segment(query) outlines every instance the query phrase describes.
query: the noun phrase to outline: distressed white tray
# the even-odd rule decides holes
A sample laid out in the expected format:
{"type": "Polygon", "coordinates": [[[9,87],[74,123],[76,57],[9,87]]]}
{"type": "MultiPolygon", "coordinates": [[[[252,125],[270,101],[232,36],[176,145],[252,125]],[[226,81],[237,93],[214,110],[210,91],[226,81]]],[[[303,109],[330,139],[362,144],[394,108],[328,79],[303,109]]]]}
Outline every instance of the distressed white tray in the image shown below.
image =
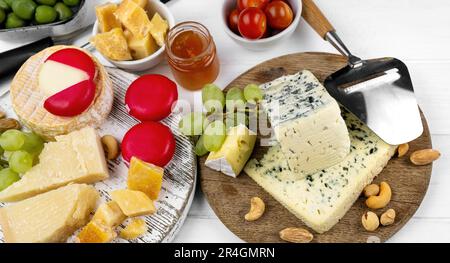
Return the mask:
{"type": "MultiPolygon", "coordinates": [[[[195,191],[197,172],[197,166],[196,157],[193,151],[193,144],[189,138],[179,133],[178,128],[178,123],[181,117],[180,113],[176,112],[161,122],[171,129],[176,140],[176,147],[175,154],[172,160],[166,167],[161,191],[158,199],[155,204],[157,211],[154,215],[146,216],[145,220],[148,227],[148,232],[144,235],[137,239],[129,241],[118,238],[113,242],[141,242],[145,243],[170,242],[174,237],[184,222],[192,202],[195,191]]],[[[137,76],[114,68],[106,68],[113,83],[114,89],[114,102],[112,111],[104,125],[98,129],[101,135],[110,134],[119,139],[122,139],[127,130],[139,122],[128,114],[124,102],[125,93],[128,86],[137,76]]],[[[110,178],[104,181],[95,184],[96,189],[100,192],[101,198],[100,202],[104,202],[110,199],[109,192],[115,189],[126,188],[126,182],[128,170],[121,156],[116,160],[108,162],[110,178]]],[[[7,116],[12,118],[16,117],[11,105],[9,93],[5,93],[0,99],[0,106],[7,116]]],[[[0,230],[0,242],[4,242],[3,234],[0,230]]],[[[0,208],[8,204],[0,203],[0,208]]],[[[68,241],[72,241],[74,237],[70,237],[68,241]]]]}

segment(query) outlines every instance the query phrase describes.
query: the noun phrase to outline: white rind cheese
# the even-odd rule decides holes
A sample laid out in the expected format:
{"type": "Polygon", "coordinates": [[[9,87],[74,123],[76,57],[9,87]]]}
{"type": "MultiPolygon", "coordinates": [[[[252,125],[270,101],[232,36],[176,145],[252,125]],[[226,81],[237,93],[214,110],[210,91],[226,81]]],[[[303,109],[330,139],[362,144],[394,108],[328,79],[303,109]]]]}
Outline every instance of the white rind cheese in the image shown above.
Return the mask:
{"type": "Polygon", "coordinates": [[[95,209],[99,194],[94,187],[82,184],[72,184],[25,200],[0,209],[0,223],[6,242],[11,243],[38,243],[63,242],[79,228],[88,222],[90,213],[95,209]]]}
{"type": "MultiPolygon", "coordinates": [[[[17,72],[11,84],[10,88],[12,107],[22,123],[29,128],[42,137],[48,140],[53,140],[55,136],[62,135],[88,126],[96,128],[101,126],[106,120],[112,108],[114,96],[112,83],[104,66],[93,56],[87,53],[93,60],[96,66],[97,72],[94,81],[96,85],[96,91],[95,98],[89,108],[79,115],[72,117],[65,117],[53,115],[44,108],[43,105],[49,94],[41,89],[39,83],[39,75],[46,59],[55,52],[68,47],[68,46],[57,45],[46,49],[34,55],[27,60],[17,72]]],[[[60,76],[55,73],[54,79],[64,78],[64,76],[60,76]]],[[[79,49],[85,52],[85,50],[79,49]]]]}
{"type": "Polygon", "coordinates": [[[256,140],[256,134],[248,129],[245,125],[240,125],[230,129],[226,138],[220,150],[216,152],[211,152],[205,163],[206,166],[214,170],[219,171],[229,176],[236,177],[239,175],[250,156],[253,150],[256,140]]]}
{"type": "Polygon", "coordinates": [[[338,104],[315,77],[311,72],[305,70],[294,75],[285,76],[263,85],[264,97],[262,105],[268,116],[275,133],[276,138],[287,160],[289,167],[294,173],[295,179],[299,179],[340,162],[346,157],[350,150],[350,141],[347,129],[338,104]]]}
{"type": "Polygon", "coordinates": [[[351,145],[350,154],[340,163],[316,173],[308,175],[305,179],[293,179],[292,173],[279,145],[271,147],[261,160],[251,159],[244,170],[248,175],[291,212],[318,233],[326,232],[334,226],[346,213],[359,196],[365,186],[369,184],[381,172],[396,150],[396,146],[388,145],[372,132],[354,116],[345,111],[343,116],[350,131],[351,145]]]}
{"type": "Polygon", "coordinates": [[[93,183],[105,179],[109,177],[103,150],[100,139],[94,128],[88,128],[73,132],[67,135],[57,136],[55,142],[46,143],[42,152],[39,157],[39,163],[23,175],[22,179],[16,182],[4,190],[0,192],[0,202],[10,202],[22,200],[47,191],[52,190],[70,183],[93,183]]]}

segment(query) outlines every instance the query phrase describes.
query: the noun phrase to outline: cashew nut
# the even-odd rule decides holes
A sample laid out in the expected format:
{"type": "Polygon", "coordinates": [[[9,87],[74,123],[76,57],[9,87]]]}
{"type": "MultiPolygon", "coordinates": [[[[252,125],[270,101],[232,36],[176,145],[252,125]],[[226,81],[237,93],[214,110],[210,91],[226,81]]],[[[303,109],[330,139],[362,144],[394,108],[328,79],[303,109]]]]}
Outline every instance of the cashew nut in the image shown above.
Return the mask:
{"type": "Polygon", "coordinates": [[[368,231],[375,231],[379,226],[379,219],[377,215],[374,212],[368,211],[362,217],[361,221],[364,228],[368,231]]]}
{"type": "Polygon", "coordinates": [[[368,185],[364,188],[363,193],[365,197],[375,196],[379,194],[380,189],[378,185],[376,184],[372,184],[368,185]]]}
{"type": "Polygon", "coordinates": [[[245,220],[250,221],[254,221],[259,219],[263,214],[265,210],[265,205],[262,199],[258,197],[253,197],[251,200],[251,206],[250,210],[245,216],[245,220]]]}
{"type": "Polygon", "coordinates": [[[395,220],[396,214],[396,213],[394,209],[388,209],[387,211],[382,214],[380,218],[380,222],[383,226],[387,226],[393,224],[395,220]]]}
{"type": "Polygon", "coordinates": [[[118,156],[120,151],[118,142],[113,136],[109,135],[106,135],[101,138],[101,141],[103,145],[104,150],[106,154],[107,159],[110,160],[116,159],[118,156]]]}
{"type": "Polygon", "coordinates": [[[369,208],[374,209],[378,209],[386,207],[389,202],[390,202],[392,194],[390,186],[385,182],[381,182],[380,185],[380,189],[379,194],[375,196],[371,196],[366,200],[366,204],[369,208]]]}

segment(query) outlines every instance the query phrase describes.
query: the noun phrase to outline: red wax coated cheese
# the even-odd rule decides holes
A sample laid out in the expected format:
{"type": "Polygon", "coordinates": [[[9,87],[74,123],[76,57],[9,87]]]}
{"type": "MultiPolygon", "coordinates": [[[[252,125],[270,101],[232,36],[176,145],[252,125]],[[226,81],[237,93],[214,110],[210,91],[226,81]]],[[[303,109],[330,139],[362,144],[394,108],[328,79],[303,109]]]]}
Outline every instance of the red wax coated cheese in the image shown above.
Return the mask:
{"type": "Polygon", "coordinates": [[[130,162],[132,156],[144,161],[158,166],[163,167],[169,163],[173,156],[175,151],[175,140],[171,131],[168,127],[158,122],[149,121],[138,124],[132,127],[125,135],[122,141],[121,148],[122,146],[122,155],[125,161],[130,162]]]}
{"type": "Polygon", "coordinates": [[[144,75],[135,80],[129,87],[126,93],[125,100],[125,104],[126,104],[130,114],[141,121],[159,121],[167,117],[171,114],[172,109],[178,98],[177,85],[165,76],[154,74],[144,75]]]}
{"type": "Polygon", "coordinates": [[[65,89],[46,99],[44,103],[44,108],[48,111],[55,115],[67,117],[79,115],[88,108],[93,100],[94,100],[96,87],[92,80],[86,80],[65,89]]]}
{"type": "MultiPolygon", "coordinates": [[[[84,52],[80,50],[73,48],[67,48],[58,51],[49,56],[46,61],[50,60],[76,68],[81,70],[87,73],[90,79],[93,80],[95,77],[96,70],[95,65],[91,57],[84,52]]],[[[62,75],[57,77],[63,77],[62,75]]]]}

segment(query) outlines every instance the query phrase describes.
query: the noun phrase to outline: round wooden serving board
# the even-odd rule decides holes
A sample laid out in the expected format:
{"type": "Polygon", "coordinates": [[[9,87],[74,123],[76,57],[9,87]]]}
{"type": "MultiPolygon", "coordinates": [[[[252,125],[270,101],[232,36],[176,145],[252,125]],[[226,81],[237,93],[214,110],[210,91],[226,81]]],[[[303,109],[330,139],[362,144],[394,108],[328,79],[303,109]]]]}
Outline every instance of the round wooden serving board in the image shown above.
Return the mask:
{"type": "MultiPolygon", "coordinates": [[[[248,176],[243,172],[235,179],[213,170],[203,165],[207,157],[199,158],[201,187],[209,203],[218,217],[232,232],[245,241],[250,242],[283,242],[279,237],[279,231],[287,227],[304,227],[308,229],[305,225],[260,187],[248,176]],[[266,202],[266,212],[259,220],[252,222],[244,221],[244,215],[248,212],[250,205],[250,199],[255,196],[261,197],[266,202]]],[[[364,203],[365,198],[359,198],[338,224],[324,234],[318,234],[311,230],[314,236],[313,242],[356,242],[385,241],[404,226],[418,208],[427,190],[431,174],[432,165],[422,166],[415,166],[409,163],[409,155],[402,158],[393,157],[379,176],[375,180],[376,184],[383,180],[389,182],[393,192],[392,199],[387,208],[374,211],[379,215],[387,209],[392,207],[397,213],[396,221],[392,226],[380,227],[376,232],[368,232],[361,226],[361,218],[364,212],[368,210],[364,203]]],[[[292,74],[305,69],[310,70],[321,81],[334,72],[346,65],[346,60],[343,56],[325,53],[297,53],[275,58],[258,65],[243,74],[229,84],[228,88],[234,86],[243,87],[250,83],[265,83],[286,74],[292,74]]],[[[418,149],[431,148],[431,139],[425,118],[422,116],[424,131],[421,137],[410,143],[410,153],[418,149]]],[[[267,151],[267,147],[260,147],[256,146],[252,157],[256,156],[260,157],[267,151]]]]}

